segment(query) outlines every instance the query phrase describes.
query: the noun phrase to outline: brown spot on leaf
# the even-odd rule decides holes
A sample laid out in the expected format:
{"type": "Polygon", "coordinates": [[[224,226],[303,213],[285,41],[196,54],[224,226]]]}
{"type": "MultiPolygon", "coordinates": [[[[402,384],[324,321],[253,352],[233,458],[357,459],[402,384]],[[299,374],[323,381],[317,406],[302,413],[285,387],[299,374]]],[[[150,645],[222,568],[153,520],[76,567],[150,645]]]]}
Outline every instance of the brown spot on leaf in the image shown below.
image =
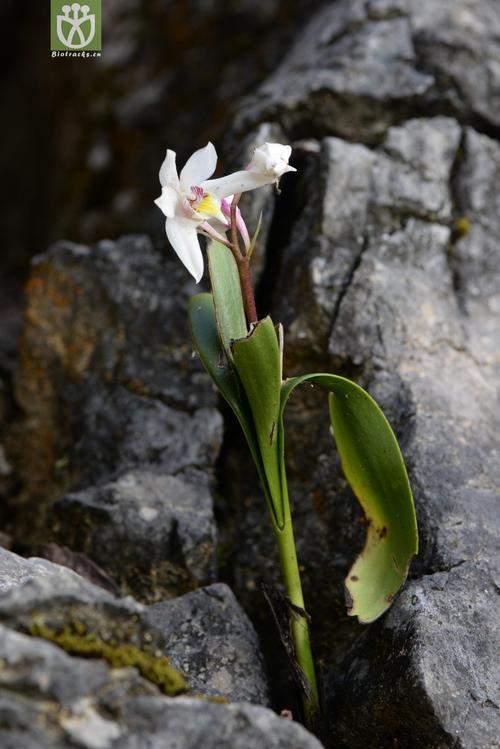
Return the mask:
{"type": "Polygon", "coordinates": [[[354,575],[351,575],[350,578],[351,581],[356,582],[359,580],[358,576],[354,575]]]}
{"type": "Polygon", "coordinates": [[[384,526],[378,530],[378,534],[380,539],[382,539],[386,537],[387,535],[387,528],[388,527],[384,526]]]}
{"type": "Polygon", "coordinates": [[[392,602],[394,598],[394,594],[390,593],[388,593],[387,595],[386,593],[385,600],[386,602],[390,603],[392,602]]]}

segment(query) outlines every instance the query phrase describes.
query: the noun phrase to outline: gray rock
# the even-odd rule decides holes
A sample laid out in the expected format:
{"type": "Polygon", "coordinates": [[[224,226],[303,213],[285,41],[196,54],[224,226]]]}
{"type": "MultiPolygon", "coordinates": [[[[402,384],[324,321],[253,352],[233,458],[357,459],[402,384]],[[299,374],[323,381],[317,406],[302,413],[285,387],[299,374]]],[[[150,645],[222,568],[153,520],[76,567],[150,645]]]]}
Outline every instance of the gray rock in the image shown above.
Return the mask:
{"type": "Polygon", "coordinates": [[[497,746],[500,733],[500,683],[498,677],[498,647],[500,632],[497,606],[500,567],[490,562],[468,562],[448,572],[436,573],[411,582],[399,598],[397,604],[382,621],[367,632],[338,669],[342,676],[335,692],[335,705],[339,726],[336,747],[366,747],[366,736],[370,734],[374,747],[399,746],[432,749],[459,747],[490,749],[497,746]],[[351,720],[354,713],[358,716],[354,729],[351,720]]]}
{"type": "Polygon", "coordinates": [[[19,634],[0,626],[0,655],[3,665],[0,675],[0,712],[2,719],[0,738],[2,747],[25,749],[29,747],[50,747],[54,749],[78,746],[94,749],[113,747],[170,747],[177,749],[194,749],[203,738],[203,746],[216,746],[275,749],[294,747],[317,749],[322,745],[299,725],[279,718],[267,709],[244,704],[222,705],[195,699],[161,697],[156,689],[130,669],[110,669],[100,661],[71,657],[59,648],[40,639],[19,634]]]}
{"type": "Polygon", "coordinates": [[[181,586],[186,589],[198,586],[214,578],[215,566],[216,531],[211,496],[206,475],[199,473],[192,477],[165,475],[136,470],[124,473],[115,481],[66,495],[55,504],[55,512],[61,518],[59,533],[71,546],[84,552],[110,573],[124,592],[130,592],[144,600],[157,600],[175,593],[181,586]]]}
{"type": "MultiPolygon", "coordinates": [[[[384,234],[365,225],[366,246],[339,302],[329,335],[328,350],[335,361],[350,362],[362,371],[366,383],[399,428],[417,503],[422,541],[419,570],[436,571],[467,563],[455,570],[448,586],[445,573],[439,604],[443,635],[438,639],[435,627],[422,610],[410,628],[397,603],[382,638],[372,645],[372,663],[382,651],[391,660],[397,660],[398,647],[408,650],[409,667],[400,673],[406,688],[385,690],[392,696],[390,717],[382,705],[382,690],[397,681],[393,672],[373,667],[363,680],[363,697],[357,702],[352,692],[347,698],[351,717],[341,711],[341,725],[334,734],[341,745],[360,746],[366,741],[366,729],[372,737],[377,716],[385,715],[378,732],[382,747],[398,739],[398,746],[430,746],[491,747],[499,736],[495,709],[485,711],[477,705],[477,686],[480,682],[484,694],[493,694],[500,679],[497,660],[481,654],[499,646],[499,634],[492,621],[498,614],[498,599],[490,594],[482,595],[483,585],[493,574],[490,558],[498,554],[500,528],[498,522],[498,411],[490,407],[498,393],[498,364],[491,355],[494,337],[498,351],[497,305],[498,296],[498,247],[491,246],[498,217],[494,199],[478,201],[478,191],[493,193],[500,160],[500,150],[494,142],[469,131],[462,145],[463,156],[449,173],[447,195],[454,201],[453,216],[468,216],[475,199],[476,214],[469,214],[473,227],[476,219],[480,226],[455,243],[448,227],[428,213],[426,220],[411,217],[399,228],[388,223],[384,234]],[[404,703],[412,705],[413,731],[405,731],[404,703]],[[478,166],[480,162],[489,164],[478,182],[478,166]],[[426,702],[425,719],[418,720],[422,703],[426,702]],[[358,715],[371,716],[363,728],[358,715]],[[476,622],[469,620],[471,604],[476,622]],[[357,730],[351,731],[355,714],[357,730]]],[[[374,174],[374,193],[375,213],[379,215],[377,178],[374,174]]]]}
{"type": "Polygon", "coordinates": [[[134,733],[123,745],[125,749],[142,749],[144,732],[150,731],[152,735],[151,749],[196,749],[201,746],[211,749],[321,749],[321,743],[296,722],[279,718],[267,709],[245,704],[237,704],[226,706],[207,704],[184,698],[157,700],[137,698],[129,702],[127,707],[131,712],[130,725],[134,733]]]}
{"type": "Polygon", "coordinates": [[[28,287],[27,323],[23,336],[23,355],[17,377],[16,396],[24,415],[12,438],[23,484],[21,496],[16,497],[11,523],[24,542],[37,545],[53,539],[65,544],[70,537],[77,550],[87,552],[126,591],[152,601],[214,580],[216,535],[211,496],[211,478],[222,437],[222,419],[215,407],[216,396],[194,357],[185,312],[186,299],[196,289],[180,264],[169,265],[144,237],[129,237],[116,242],[103,242],[93,248],[61,243],[35,261],[28,287]],[[58,506],[57,523],[52,515],[53,502],[62,496],[66,497],[58,506]],[[144,517],[154,505],[155,521],[144,517]]]}
{"type": "MultiPolygon", "coordinates": [[[[166,404],[158,397],[131,392],[119,383],[105,384],[89,372],[85,377],[85,382],[77,390],[69,383],[68,397],[72,404],[74,399],[79,398],[79,409],[74,411],[72,429],[81,431],[71,453],[71,465],[78,474],[78,483],[84,485],[91,482],[99,481],[137,467],[144,468],[165,474],[181,475],[202,471],[209,475],[209,468],[213,467],[222,436],[222,423],[220,415],[214,408],[201,408],[185,411],[179,407],[166,404]]],[[[186,399],[196,396],[197,386],[193,383],[190,391],[184,385],[186,399]]]]}
{"type": "Polygon", "coordinates": [[[463,312],[462,323],[467,332],[467,344],[475,358],[486,363],[497,376],[499,371],[498,350],[498,328],[500,272],[496,238],[500,229],[499,199],[495,186],[500,175],[500,163],[498,143],[467,127],[464,134],[463,157],[455,184],[455,196],[458,214],[466,220],[465,229],[454,244],[451,258],[459,304],[463,312]]]}
{"type": "MultiPolygon", "coordinates": [[[[445,246],[449,238],[448,224],[452,222],[452,206],[449,188],[449,182],[460,141],[460,128],[452,119],[436,118],[430,120],[414,120],[399,128],[391,128],[379,151],[333,138],[325,139],[315,160],[316,182],[322,193],[313,195],[303,220],[293,227],[292,241],[285,251],[286,274],[282,279],[275,296],[283,301],[277,312],[290,326],[287,336],[288,348],[301,347],[322,354],[331,335],[332,320],[341,312],[339,306],[351,277],[372,238],[387,238],[406,222],[421,219],[429,222],[441,245],[445,246]],[[308,233],[311,250],[304,249],[303,236],[308,233]],[[300,296],[302,290],[308,291],[307,305],[300,296]]],[[[341,352],[347,358],[350,352],[341,352]]]]}
{"type": "MultiPolygon", "coordinates": [[[[329,354],[338,360],[349,361],[365,371],[365,380],[400,426],[417,498],[421,500],[424,543],[422,554],[427,569],[435,569],[473,558],[477,551],[496,548],[499,530],[493,508],[498,498],[496,483],[498,475],[497,442],[498,415],[489,405],[497,387],[497,367],[489,352],[499,285],[494,289],[493,272],[481,273],[482,256],[494,265],[491,242],[473,242],[478,263],[476,267],[474,304],[466,311],[467,285],[457,293],[457,278],[463,272],[449,228],[450,219],[437,221],[429,210],[427,220],[408,218],[401,228],[387,223],[385,231],[378,233],[373,224],[363,230],[370,233],[358,265],[339,303],[328,343],[329,354]],[[488,348],[481,350],[482,331],[489,317],[488,348]],[[407,415],[398,413],[401,386],[407,402],[407,415]],[[484,297],[477,291],[484,282],[484,297]],[[437,471],[436,454],[441,457],[437,471]],[[477,326],[479,342],[474,334],[477,326]]],[[[462,196],[452,212],[458,218],[467,207],[465,199],[476,188],[462,167],[478,156],[467,155],[467,141],[463,142],[464,160],[450,170],[447,192],[454,201],[455,190],[462,196]]],[[[490,184],[494,184],[500,161],[500,148],[490,140],[481,140],[491,159],[490,184]]],[[[482,204],[482,219],[494,232],[496,217],[494,201],[482,204]]],[[[374,201],[369,209],[379,214],[377,178],[374,174],[374,201]]],[[[465,248],[471,246],[472,238],[465,238],[457,243],[465,248]]]]}
{"type": "MultiPolygon", "coordinates": [[[[296,723],[280,719],[267,709],[246,704],[221,705],[199,698],[170,698],[162,694],[152,678],[130,666],[110,667],[109,656],[79,658],[46,639],[70,625],[79,637],[97,636],[115,648],[124,642],[159,660],[162,652],[172,652],[172,661],[188,672],[194,694],[221,695],[229,699],[267,699],[267,691],[257,639],[252,628],[227,586],[217,585],[147,609],[130,599],[118,599],[66,568],[41,559],[23,559],[0,548],[0,717],[0,746],[18,749],[64,749],[76,746],[97,749],[153,747],[189,749],[199,746],[283,749],[296,747],[320,749],[320,743],[296,723]]],[[[68,638],[61,645],[75,653],[68,638]]]]}
{"type": "Polygon", "coordinates": [[[109,626],[113,626],[113,618],[129,621],[133,629],[144,609],[142,605],[129,598],[117,598],[109,592],[93,584],[68,568],[40,558],[25,559],[0,547],[0,621],[15,627],[28,628],[34,616],[41,617],[40,621],[48,626],[62,626],[73,618],[89,617],[89,621],[109,618],[109,626]]]}
{"type": "Polygon", "coordinates": [[[169,658],[174,668],[184,675],[193,694],[222,697],[230,702],[247,701],[267,705],[269,701],[265,670],[258,640],[255,631],[229,588],[222,584],[210,586],[173,600],[145,607],[130,598],[119,598],[87,581],[71,570],[43,559],[25,559],[0,548],[0,622],[25,632],[37,633],[42,626],[56,633],[69,629],[77,634],[81,631],[97,636],[104,642],[126,643],[152,651],[156,648],[169,658]]]}
{"type": "Polygon", "coordinates": [[[0,739],[2,747],[64,749],[76,746],[92,749],[138,749],[145,746],[161,749],[194,749],[202,744],[208,747],[290,749],[320,749],[321,744],[299,725],[279,718],[267,709],[246,704],[222,705],[189,698],[169,698],[161,695],[131,669],[110,669],[102,662],[71,657],[59,648],[42,640],[11,632],[0,625],[0,655],[3,665],[0,675],[0,713],[2,720],[0,739]]]}
{"type": "Polygon", "coordinates": [[[41,698],[55,701],[64,709],[77,700],[101,688],[109,677],[109,671],[104,661],[72,658],[60,648],[39,638],[31,637],[14,632],[1,625],[0,630],[0,649],[3,665],[1,676],[1,685],[3,690],[15,692],[24,690],[28,697],[30,692],[38,692],[41,698]]]}
{"type": "Polygon", "coordinates": [[[192,690],[204,694],[224,696],[234,702],[241,701],[267,705],[269,698],[264,665],[256,633],[228,586],[224,584],[215,584],[170,601],[159,603],[149,607],[148,617],[162,633],[165,640],[165,650],[172,662],[188,679],[192,690]]]}
{"type": "Polygon", "coordinates": [[[314,16],[278,69],[243,106],[238,119],[239,128],[266,120],[280,123],[287,133],[302,137],[324,135],[334,133],[346,138],[372,141],[381,137],[389,126],[422,114],[453,113],[465,122],[476,120],[495,126],[500,125],[500,57],[497,41],[500,30],[500,12],[495,0],[446,0],[436,3],[431,0],[415,3],[410,0],[343,0],[327,5],[314,16]]]}

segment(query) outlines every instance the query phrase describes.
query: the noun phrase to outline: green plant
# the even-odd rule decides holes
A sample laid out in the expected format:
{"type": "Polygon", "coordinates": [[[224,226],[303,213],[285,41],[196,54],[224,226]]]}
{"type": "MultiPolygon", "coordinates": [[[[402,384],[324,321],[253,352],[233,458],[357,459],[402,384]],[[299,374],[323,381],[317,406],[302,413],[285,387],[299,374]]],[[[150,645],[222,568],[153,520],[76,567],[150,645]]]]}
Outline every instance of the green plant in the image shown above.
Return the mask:
{"type": "MultiPolygon", "coordinates": [[[[234,412],[244,433],[261,481],[273,531],[278,545],[286,594],[291,605],[290,624],[297,661],[302,672],[304,714],[307,724],[313,727],[319,708],[318,689],[295,546],[285,464],[284,409],[293,390],[304,382],[315,382],[328,392],[330,418],[335,442],[345,475],[366,514],[368,528],[365,546],[346,578],[346,588],[351,600],[349,613],[365,623],[373,621],[386,611],[406,577],[410,561],[418,548],[417,528],[413,500],[403,459],[391,427],[376,402],[357,384],[335,374],[313,373],[287,379],[283,376],[283,329],[268,317],[258,321],[250,274],[250,260],[254,242],[250,240],[237,206],[238,196],[226,199],[210,194],[211,206],[219,199],[221,215],[225,216],[229,239],[219,233],[207,248],[212,293],[199,294],[191,299],[189,312],[194,343],[204,367],[234,412]],[[245,246],[240,248],[238,232],[245,246]]],[[[277,181],[287,168],[289,151],[277,150],[290,148],[277,144],[266,144],[264,156],[257,154],[248,167],[255,180],[277,181]]],[[[205,191],[226,181],[225,193],[237,183],[250,190],[250,179],[230,177],[202,182],[202,187],[192,189],[194,209],[209,202],[205,191]]],[[[183,260],[184,244],[175,249],[183,260]]],[[[197,271],[192,274],[199,277],[199,259],[197,255],[197,271]]],[[[214,235],[199,223],[202,232],[214,235]]],[[[196,249],[191,245],[190,263],[196,249]]],[[[176,209],[179,215],[183,204],[178,204],[176,209]]]]}

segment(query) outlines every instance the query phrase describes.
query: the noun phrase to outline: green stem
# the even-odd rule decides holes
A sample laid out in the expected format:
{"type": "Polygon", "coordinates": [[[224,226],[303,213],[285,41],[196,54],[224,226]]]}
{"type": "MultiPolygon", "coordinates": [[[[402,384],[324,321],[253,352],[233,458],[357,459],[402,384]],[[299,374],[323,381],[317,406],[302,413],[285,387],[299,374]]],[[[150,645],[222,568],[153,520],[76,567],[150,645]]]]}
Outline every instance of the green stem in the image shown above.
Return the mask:
{"type": "MultiPolygon", "coordinates": [[[[292,635],[294,643],[296,659],[310,687],[310,695],[303,693],[303,705],[306,724],[312,730],[315,726],[319,712],[319,696],[310,640],[308,622],[306,617],[294,612],[290,617],[292,635]]],[[[283,530],[273,525],[278,545],[286,593],[290,603],[299,609],[305,609],[291,516],[288,497],[284,503],[285,519],[283,530]]]]}

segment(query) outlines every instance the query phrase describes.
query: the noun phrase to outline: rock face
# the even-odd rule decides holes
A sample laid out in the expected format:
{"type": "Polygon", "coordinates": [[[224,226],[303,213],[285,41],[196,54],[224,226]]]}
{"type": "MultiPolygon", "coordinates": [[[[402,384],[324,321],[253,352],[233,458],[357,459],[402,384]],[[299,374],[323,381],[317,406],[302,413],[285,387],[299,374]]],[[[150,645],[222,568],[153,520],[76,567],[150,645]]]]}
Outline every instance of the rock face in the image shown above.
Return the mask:
{"type": "Polygon", "coordinates": [[[4,624],[58,643],[70,652],[85,654],[85,638],[91,636],[100,641],[103,659],[113,663],[112,654],[105,652],[104,645],[113,642],[117,645],[142,648],[146,654],[158,651],[168,657],[172,665],[185,679],[191,693],[220,697],[232,702],[241,701],[268,704],[267,683],[258,640],[251,624],[227,586],[223,584],[212,585],[171,601],[165,601],[146,608],[130,598],[120,599],[87,581],[71,570],[43,559],[32,558],[27,560],[0,548],[0,619],[4,624]],[[62,632],[66,636],[59,642],[56,637],[62,632]]]}
{"type": "MultiPolygon", "coordinates": [[[[471,224],[464,237],[451,233],[445,215],[436,221],[430,213],[409,218],[402,227],[386,225],[383,235],[371,230],[357,267],[344,292],[328,342],[330,355],[359,366],[372,393],[384,404],[401,430],[419,512],[422,540],[420,563],[414,572],[429,574],[411,586],[383,625],[370,653],[390,653],[396,669],[379,669],[375,698],[368,677],[354,699],[355,679],[341,688],[352,711],[362,704],[364,715],[393,715],[392,735],[403,746],[443,746],[492,747],[498,736],[498,686],[500,674],[497,659],[488,655],[489,647],[498,648],[498,598],[494,593],[498,570],[499,525],[498,520],[498,411],[492,408],[498,382],[498,328],[493,321],[498,314],[500,279],[491,240],[498,230],[497,205],[488,196],[500,174],[500,147],[490,139],[467,128],[463,134],[459,157],[439,202],[442,210],[471,224]],[[410,732],[405,731],[404,703],[415,705],[425,703],[426,718],[410,732]],[[408,633],[404,668],[396,656],[397,643],[402,647],[402,633],[408,633]],[[400,681],[394,680],[397,669],[402,668],[400,681]]],[[[363,746],[361,738],[352,736],[343,719],[339,731],[345,746],[363,746]]],[[[377,189],[377,173],[372,173],[375,197],[384,192],[377,189]]],[[[355,146],[342,146],[346,160],[355,146]]],[[[446,139],[446,153],[453,142],[451,131],[446,139]]],[[[411,122],[404,127],[408,135],[417,123],[411,122]]],[[[422,195],[433,195],[423,184],[422,195]]],[[[420,126],[436,127],[436,120],[420,126]]],[[[373,732],[374,719],[366,729],[373,732]]]]}
{"type": "Polygon", "coordinates": [[[214,552],[216,539],[211,495],[206,480],[187,481],[172,475],[156,475],[152,472],[140,470],[123,473],[116,481],[67,495],[55,504],[55,512],[61,519],[59,535],[74,548],[81,549],[102,568],[108,571],[124,590],[129,589],[141,598],[157,599],[166,593],[173,593],[183,585],[188,588],[198,581],[213,579],[215,572],[214,552]]]}
{"type": "MultiPolygon", "coordinates": [[[[308,387],[292,401],[288,409],[287,453],[299,551],[318,654],[324,670],[331,746],[491,749],[498,738],[498,649],[498,584],[499,418],[498,414],[500,277],[499,273],[497,184],[500,174],[498,135],[498,50],[492,41],[500,26],[499,6],[481,1],[440,3],[379,2],[330,4],[315,17],[280,68],[241,110],[237,126],[245,129],[267,118],[291,137],[305,139],[296,186],[289,198],[283,192],[281,210],[289,225],[267,250],[275,253],[275,287],[266,299],[274,320],[285,323],[285,370],[288,375],[312,371],[335,371],[357,380],[376,397],[396,430],[408,466],[419,518],[422,547],[410,573],[412,580],[383,621],[364,628],[343,616],[342,581],[363,541],[363,526],[352,495],[342,478],[329,436],[325,394],[308,387]]],[[[223,537],[236,534],[239,544],[230,551],[226,571],[240,598],[260,616],[254,589],[261,575],[274,579],[272,541],[260,535],[266,518],[259,490],[244,478],[239,455],[228,455],[225,465],[227,490],[244,499],[232,509],[223,537]]]]}
{"type": "Polygon", "coordinates": [[[155,604],[149,607],[148,617],[162,633],[165,640],[165,650],[174,665],[185,674],[195,689],[203,694],[230,696],[232,701],[242,701],[267,705],[269,700],[260,648],[255,631],[227,585],[215,584],[173,600],[155,604]]]}
{"type": "Polygon", "coordinates": [[[306,137],[335,133],[347,139],[374,141],[383,136],[389,126],[423,114],[443,114],[454,115],[465,121],[497,127],[500,123],[500,55],[496,41],[500,28],[498,8],[494,0],[445,0],[439,3],[427,0],[415,4],[410,0],[341,0],[327,5],[313,19],[278,69],[246,103],[239,116],[239,127],[264,120],[280,122],[290,135],[306,137]]]}
{"type": "MultiPolygon", "coordinates": [[[[252,627],[226,587],[220,584],[184,597],[171,604],[157,604],[149,610],[129,599],[117,599],[65,568],[43,560],[25,560],[0,549],[0,675],[1,747],[14,749],[83,747],[93,749],[154,747],[192,749],[199,746],[283,749],[320,749],[320,743],[297,724],[280,719],[269,710],[247,704],[224,705],[190,697],[171,698],[161,693],[184,690],[181,678],[160,653],[169,649],[167,641],[183,642],[182,659],[190,679],[192,690],[214,695],[200,669],[200,635],[214,647],[222,631],[243,647],[244,659],[238,664],[238,653],[226,643],[220,663],[228,673],[226,698],[233,699],[232,684],[249,698],[266,698],[265,679],[259,671],[260,656],[252,627]],[[180,632],[179,626],[196,611],[198,600],[207,631],[195,633],[195,624],[180,632]],[[251,670],[246,670],[251,647],[255,647],[251,670]],[[220,618],[212,632],[210,618],[220,618]],[[55,639],[63,631],[65,639],[55,639]],[[99,642],[102,652],[95,652],[99,642]]],[[[213,665],[218,660],[216,651],[208,658],[213,665]]]]}
{"type": "Polygon", "coordinates": [[[216,534],[211,497],[211,476],[222,436],[222,419],[214,406],[216,397],[193,358],[183,304],[193,288],[182,268],[166,263],[145,238],[128,238],[115,243],[102,243],[93,249],[61,243],[37,260],[28,287],[28,306],[15,394],[25,416],[12,440],[24,483],[22,496],[16,500],[14,523],[35,544],[52,534],[95,559],[125,591],[152,601],[214,579],[216,534]],[[50,507],[62,495],[55,523],[50,507]]]}
{"type": "Polygon", "coordinates": [[[339,668],[341,683],[336,690],[335,709],[339,718],[337,747],[366,747],[360,737],[370,735],[374,746],[441,747],[495,747],[500,730],[498,660],[499,625],[498,620],[498,595],[499,569],[489,562],[473,560],[447,572],[437,572],[410,583],[386,618],[367,632],[339,668]],[[351,719],[355,709],[358,717],[354,731],[351,719]],[[362,705],[368,706],[368,712],[361,709],[362,705]]]}

